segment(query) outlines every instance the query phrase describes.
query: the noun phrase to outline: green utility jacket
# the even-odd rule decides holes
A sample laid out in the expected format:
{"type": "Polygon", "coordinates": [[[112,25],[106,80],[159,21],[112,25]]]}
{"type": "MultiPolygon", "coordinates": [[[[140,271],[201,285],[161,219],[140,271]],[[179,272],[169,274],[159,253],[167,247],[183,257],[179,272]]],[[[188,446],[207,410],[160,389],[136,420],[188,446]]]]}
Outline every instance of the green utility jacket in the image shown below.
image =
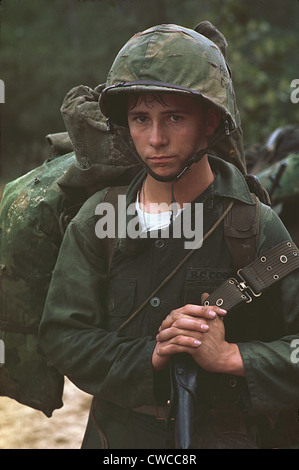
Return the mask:
{"type": "MultiPolygon", "coordinates": [[[[99,216],[95,215],[95,208],[104,198],[107,190],[103,190],[90,197],[68,227],[61,248],[49,291],[40,330],[41,347],[56,367],[79,387],[97,398],[94,416],[110,448],[170,448],[174,445],[173,425],[131,410],[144,405],[165,405],[170,396],[168,369],[158,373],[153,372],[151,361],[159,326],[169,312],[188,303],[200,304],[202,292],[210,292],[235,272],[223,234],[223,223],[218,227],[177,273],[124,329],[117,333],[119,327],[175,267],[186,254],[183,238],[118,238],[108,281],[106,258],[102,241],[96,236],[95,229],[99,216]]],[[[227,341],[238,344],[244,363],[246,378],[237,377],[200,371],[195,423],[194,446],[209,448],[226,447],[233,448],[250,446],[251,436],[258,447],[293,446],[298,436],[299,364],[291,344],[298,337],[299,317],[299,272],[295,271],[277,283],[253,302],[234,309],[224,318],[227,341]],[[279,428],[281,421],[285,430],[287,441],[279,428]],[[280,441],[271,441],[278,436],[280,441]]],[[[210,157],[210,163],[216,179],[195,202],[203,202],[203,232],[206,233],[221,215],[228,200],[235,199],[251,205],[253,201],[242,175],[235,167],[215,157],[210,157]]],[[[290,236],[275,213],[267,206],[261,204],[258,254],[283,241],[289,240],[290,236]]],[[[101,447],[101,441],[91,418],[83,447],[101,447]]],[[[145,174],[141,173],[132,183],[127,192],[127,204],[134,203],[145,174]]]]}

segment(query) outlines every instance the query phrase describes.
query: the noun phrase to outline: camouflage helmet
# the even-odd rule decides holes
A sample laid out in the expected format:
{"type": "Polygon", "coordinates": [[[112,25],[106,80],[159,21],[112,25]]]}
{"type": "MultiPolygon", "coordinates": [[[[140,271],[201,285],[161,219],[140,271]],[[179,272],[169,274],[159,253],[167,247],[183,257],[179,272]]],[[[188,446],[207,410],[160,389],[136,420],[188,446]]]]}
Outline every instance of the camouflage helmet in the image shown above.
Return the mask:
{"type": "Polygon", "coordinates": [[[230,74],[225,60],[218,46],[206,37],[194,30],[171,24],[163,24],[148,29],[135,35],[125,44],[116,57],[108,74],[106,86],[101,95],[100,106],[103,114],[113,122],[120,125],[127,125],[127,99],[128,93],[175,93],[202,98],[215,105],[221,111],[227,132],[232,131],[237,127],[234,102],[234,92],[230,74]]]}

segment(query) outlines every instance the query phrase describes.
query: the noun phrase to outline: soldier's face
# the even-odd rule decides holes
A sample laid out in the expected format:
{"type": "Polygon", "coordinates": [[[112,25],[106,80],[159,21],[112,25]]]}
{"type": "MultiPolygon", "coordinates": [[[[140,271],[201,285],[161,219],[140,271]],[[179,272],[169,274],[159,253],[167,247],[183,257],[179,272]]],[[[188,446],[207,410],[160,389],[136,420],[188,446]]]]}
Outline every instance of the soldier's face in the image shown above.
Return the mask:
{"type": "Polygon", "coordinates": [[[130,132],[138,154],[147,166],[156,174],[163,177],[174,176],[179,173],[188,159],[197,151],[207,146],[207,136],[212,134],[219,121],[210,110],[205,111],[200,103],[191,98],[180,95],[172,94],[151,95],[145,94],[137,97],[131,96],[128,103],[128,121],[130,132]]]}

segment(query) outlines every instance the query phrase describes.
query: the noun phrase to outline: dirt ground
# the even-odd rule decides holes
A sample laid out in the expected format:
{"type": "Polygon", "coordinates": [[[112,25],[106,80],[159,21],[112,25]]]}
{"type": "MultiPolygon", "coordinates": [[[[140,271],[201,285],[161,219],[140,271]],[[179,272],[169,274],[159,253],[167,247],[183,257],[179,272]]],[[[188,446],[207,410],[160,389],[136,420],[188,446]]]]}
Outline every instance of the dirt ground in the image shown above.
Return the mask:
{"type": "Polygon", "coordinates": [[[48,418],[41,412],[20,404],[10,398],[0,397],[0,449],[80,449],[88,417],[91,396],[86,394],[74,386],[71,382],[66,378],[63,398],[64,406],[60,409],[55,410],[51,418],[48,418]]]}

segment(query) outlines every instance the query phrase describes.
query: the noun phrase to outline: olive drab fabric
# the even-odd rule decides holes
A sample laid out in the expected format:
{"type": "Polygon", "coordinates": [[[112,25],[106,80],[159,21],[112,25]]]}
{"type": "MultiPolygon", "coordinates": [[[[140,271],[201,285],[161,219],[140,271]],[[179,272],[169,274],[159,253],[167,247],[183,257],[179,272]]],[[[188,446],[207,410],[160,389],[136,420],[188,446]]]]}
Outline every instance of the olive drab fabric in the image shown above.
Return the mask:
{"type": "Polygon", "coordinates": [[[73,151],[73,145],[71,141],[67,132],[59,132],[61,133],[49,134],[46,136],[46,140],[49,144],[50,146],[52,151],[52,155],[55,157],[64,155],[73,151]]]}
{"type": "Polygon", "coordinates": [[[97,100],[88,87],[79,87],[68,93],[63,106],[63,115],[67,122],[68,133],[49,134],[46,138],[52,149],[54,158],[65,151],[74,148],[75,152],[51,159],[32,171],[6,185],[0,205],[0,336],[5,346],[5,363],[0,368],[0,395],[14,398],[19,402],[42,411],[47,416],[51,416],[53,410],[62,406],[63,377],[45,358],[39,350],[37,334],[52,273],[66,226],[89,195],[110,183],[127,183],[141,169],[126,147],[122,148],[115,134],[108,133],[97,100]]]}
{"type": "Polygon", "coordinates": [[[290,124],[274,130],[267,139],[265,143],[256,143],[251,145],[247,145],[245,149],[245,157],[249,171],[257,175],[268,167],[294,153],[299,153],[299,124],[290,124]]]}
{"type": "Polygon", "coordinates": [[[106,87],[103,91],[101,98],[102,113],[108,116],[113,116],[113,120],[117,123],[126,115],[119,116],[118,111],[114,106],[118,102],[111,97],[126,93],[139,92],[174,92],[186,95],[201,96],[218,106],[226,115],[230,122],[230,127],[235,128],[235,120],[232,90],[232,84],[225,60],[217,45],[207,38],[193,30],[175,25],[160,25],[136,34],[125,44],[116,57],[107,76],[106,87]]]}
{"type": "Polygon", "coordinates": [[[285,169],[281,175],[280,181],[278,182],[277,186],[273,192],[272,201],[273,204],[294,200],[298,201],[299,197],[299,153],[291,153],[281,161],[276,162],[262,170],[258,175],[258,177],[262,185],[270,192],[274,182],[275,177],[278,173],[282,163],[285,165],[285,169]]]}
{"type": "Polygon", "coordinates": [[[277,129],[270,135],[265,145],[255,146],[246,149],[246,159],[252,160],[252,166],[251,171],[258,176],[259,180],[271,195],[273,205],[293,201],[298,201],[299,193],[299,185],[298,181],[299,171],[299,125],[289,125],[277,129]]]}
{"type": "Polygon", "coordinates": [[[70,139],[74,148],[77,161],[58,183],[65,187],[83,187],[94,188],[105,187],[109,185],[127,185],[140,170],[141,166],[134,156],[134,148],[127,129],[115,127],[112,133],[108,131],[105,118],[101,113],[98,102],[104,85],[100,85],[94,89],[86,86],[75,87],[69,91],[63,101],[61,108],[61,113],[70,139]]]}
{"type": "MultiPolygon", "coordinates": [[[[237,107],[237,102],[234,89],[232,89],[234,105],[234,109],[236,124],[235,130],[231,132],[218,142],[214,144],[212,149],[210,149],[211,154],[221,157],[234,164],[240,169],[242,173],[246,171],[246,162],[243,141],[243,134],[240,114],[237,107]]],[[[215,43],[218,46],[226,61],[227,69],[231,77],[232,75],[227,59],[227,52],[228,44],[224,35],[213,25],[208,21],[201,21],[194,29],[199,33],[205,36],[215,43]]]]}
{"type": "Polygon", "coordinates": [[[250,172],[256,175],[263,187],[268,191],[271,201],[273,207],[289,231],[294,241],[298,247],[299,241],[299,214],[298,210],[299,194],[299,186],[298,182],[299,170],[299,124],[291,124],[276,129],[272,132],[264,144],[255,144],[246,146],[245,151],[247,166],[250,172]]]}
{"type": "Polygon", "coordinates": [[[52,273],[63,236],[59,219],[67,203],[66,198],[57,184],[57,177],[65,172],[76,159],[72,153],[65,156],[56,158],[12,182],[6,185],[0,207],[0,251],[1,255],[0,288],[0,336],[5,346],[5,362],[0,369],[0,395],[13,398],[21,403],[43,411],[46,416],[51,416],[53,410],[62,406],[63,376],[48,363],[38,348],[37,333],[52,273]]]}
{"type": "Polygon", "coordinates": [[[280,161],[274,163],[264,169],[257,175],[261,183],[269,192],[274,210],[276,211],[288,230],[292,238],[297,245],[299,244],[299,214],[298,210],[299,196],[299,185],[298,181],[299,173],[299,153],[291,153],[280,161]]]}

